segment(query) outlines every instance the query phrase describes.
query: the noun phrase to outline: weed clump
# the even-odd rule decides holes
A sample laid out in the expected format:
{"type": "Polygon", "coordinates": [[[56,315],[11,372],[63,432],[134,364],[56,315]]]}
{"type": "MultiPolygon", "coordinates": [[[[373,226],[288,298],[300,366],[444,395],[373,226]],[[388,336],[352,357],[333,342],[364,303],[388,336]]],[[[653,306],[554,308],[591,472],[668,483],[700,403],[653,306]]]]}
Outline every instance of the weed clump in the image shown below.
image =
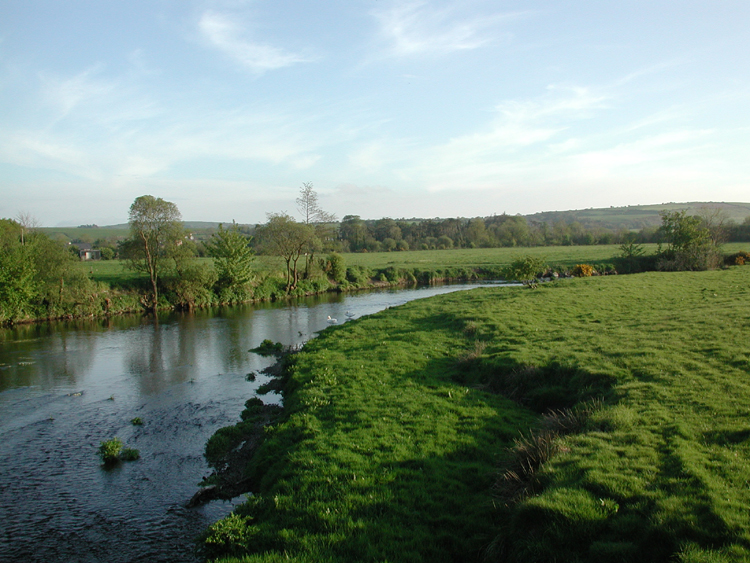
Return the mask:
{"type": "Polygon", "coordinates": [[[106,466],[113,465],[120,461],[132,461],[140,458],[138,450],[127,448],[123,448],[123,443],[119,438],[115,437],[116,438],[101,442],[101,443],[98,449],[98,454],[102,462],[106,466]]]}
{"type": "Polygon", "coordinates": [[[495,491],[498,498],[506,504],[509,504],[538,493],[542,490],[543,484],[540,478],[540,471],[551,458],[562,450],[557,432],[547,429],[543,429],[537,432],[532,431],[527,435],[522,435],[514,440],[514,446],[509,449],[509,457],[506,463],[506,468],[501,474],[495,486],[495,491]]]}
{"type": "Polygon", "coordinates": [[[561,409],[553,409],[547,412],[542,415],[542,427],[550,431],[562,434],[566,434],[579,432],[583,430],[593,414],[603,408],[604,403],[603,398],[599,397],[577,404],[571,408],[561,409]]]}
{"type": "Polygon", "coordinates": [[[119,458],[123,461],[134,461],[140,458],[139,450],[131,448],[123,448],[120,453],[119,458]]]}
{"type": "Polygon", "coordinates": [[[279,356],[283,354],[284,350],[284,345],[279,342],[274,342],[268,339],[264,339],[259,346],[250,350],[250,351],[262,356],[279,356]]]}

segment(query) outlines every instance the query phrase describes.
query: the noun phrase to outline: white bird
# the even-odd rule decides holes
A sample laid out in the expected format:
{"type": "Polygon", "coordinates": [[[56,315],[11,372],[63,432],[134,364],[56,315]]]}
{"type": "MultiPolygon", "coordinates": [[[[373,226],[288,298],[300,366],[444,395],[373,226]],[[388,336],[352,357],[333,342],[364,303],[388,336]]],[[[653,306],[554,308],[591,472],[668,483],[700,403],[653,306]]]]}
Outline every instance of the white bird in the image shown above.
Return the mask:
{"type": "Polygon", "coordinates": [[[329,315],[327,318],[328,323],[331,324],[337,324],[337,319],[333,318],[329,315]]]}
{"type": "Polygon", "coordinates": [[[354,317],[354,313],[353,313],[349,311],[347,311],[346,314],[347,317],[351,319],[352,318],[354,317]]]}

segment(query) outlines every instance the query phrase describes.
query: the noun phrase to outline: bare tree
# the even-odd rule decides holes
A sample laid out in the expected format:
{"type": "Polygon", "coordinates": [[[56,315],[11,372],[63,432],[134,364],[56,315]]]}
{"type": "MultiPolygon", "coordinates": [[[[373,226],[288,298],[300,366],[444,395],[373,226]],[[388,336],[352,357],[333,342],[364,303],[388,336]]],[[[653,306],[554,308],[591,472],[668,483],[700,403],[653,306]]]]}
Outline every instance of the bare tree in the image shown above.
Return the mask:
{"type": "Polygon", "coordinates": [[[322,248],[324,240],[331,236],[332,230],[328,224],[336,221],[337,219],[335,214],[327,212],[321,209],[318,203],[318,196],[313,187],[312,182],[305,182],[300,189],[300,194],[296,201],[298,211],[302,215],[304,224],[314,227],[314,236],[310,239],[308,248],[305,249],[305,278],[309,277],[311,266],[314,262],[315,253],[322,248]]]}
{"type": "Polygon", "coordinates": [[[727,238],[727,224],[731,222],[729,215],[726,210],[716,207],[702,206],[699,211],[698,215],[702,221],[703,225],[709,232],[714,245],[717,246],[725,242],[727,238]]]}
{"type": "Polygon", "coordinates": [[[36,229],[40,227],[40,223],[30,212],[26,211],[19,211],[16,216],[16,221],[21,227],[21,245],[25,244],[25,234],[31,232],[36,229]]]}
{"type": "Polygon", "coordinates": [[[316,192],[313,188],[312,182],[305,182],[300,189],[300,195],[296,200],[297,208],[303,218],[303,223],[307,224],[320,223],[328,223],[336,221],[336,215],[332,213],[328,213],[321,209],[318,203],[318,196],[316,192]]]}

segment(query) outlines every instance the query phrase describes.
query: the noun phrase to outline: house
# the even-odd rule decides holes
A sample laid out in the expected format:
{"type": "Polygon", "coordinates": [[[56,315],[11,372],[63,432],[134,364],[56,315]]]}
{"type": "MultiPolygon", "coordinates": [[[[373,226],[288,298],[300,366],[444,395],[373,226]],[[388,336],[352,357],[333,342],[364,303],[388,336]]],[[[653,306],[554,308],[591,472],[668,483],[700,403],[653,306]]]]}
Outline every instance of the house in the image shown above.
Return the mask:
{"type": "Polygon", "coordinates": [[[78,250],[79,256],[82,261],[101,260],[101,251],[98,249],[93,249],[90,244],[82,243],[73,244],[78,250]]]}

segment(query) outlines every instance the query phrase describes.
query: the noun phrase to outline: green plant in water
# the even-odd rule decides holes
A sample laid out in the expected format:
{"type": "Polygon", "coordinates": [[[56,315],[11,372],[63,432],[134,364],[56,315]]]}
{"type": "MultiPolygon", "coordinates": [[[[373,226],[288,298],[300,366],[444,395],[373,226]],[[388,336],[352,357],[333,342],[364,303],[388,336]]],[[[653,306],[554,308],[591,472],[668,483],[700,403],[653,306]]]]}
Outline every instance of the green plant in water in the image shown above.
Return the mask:
{"type": "Polygon", "coordinates": [[[136,417],[131,420],[131,424],[135,426],[138,426],[143,425],[143,422],[141,418],[140,417],[136,417]]]}
{"type": "Polygon", "coordinates": [[[119,462],[119,455],[123,447],[122,441],[115,437],[115,438],[102,442],[99,447],[98,453],[104,465],[119,462]]]}
{"type": "Polygon", "coordinates": [[[268,339],[264,339],[259,346],[250,350],[250,351],[262,356],[271,356],[275,355],[278,356],[282,354],[284,350],[284,346],[279,342],[274,343],[274,342],[268,339]]]}
{"type": "Polygon", "coordinates": [[[99,447],[98,453],[104,465],[111,465],[116,463],[119,461],[131,461],[139,459],[139,451],[131,448],[123,448],[123,443],[119,438],[115,437],[115,438],[102,442],[99,447]]]}
{"type": "Polygon", "coordinates": [[[120,453],[119,458],[124,461],[134,461],[140,458],[139,450],[131,448],[123,448],[120,453]]]}

